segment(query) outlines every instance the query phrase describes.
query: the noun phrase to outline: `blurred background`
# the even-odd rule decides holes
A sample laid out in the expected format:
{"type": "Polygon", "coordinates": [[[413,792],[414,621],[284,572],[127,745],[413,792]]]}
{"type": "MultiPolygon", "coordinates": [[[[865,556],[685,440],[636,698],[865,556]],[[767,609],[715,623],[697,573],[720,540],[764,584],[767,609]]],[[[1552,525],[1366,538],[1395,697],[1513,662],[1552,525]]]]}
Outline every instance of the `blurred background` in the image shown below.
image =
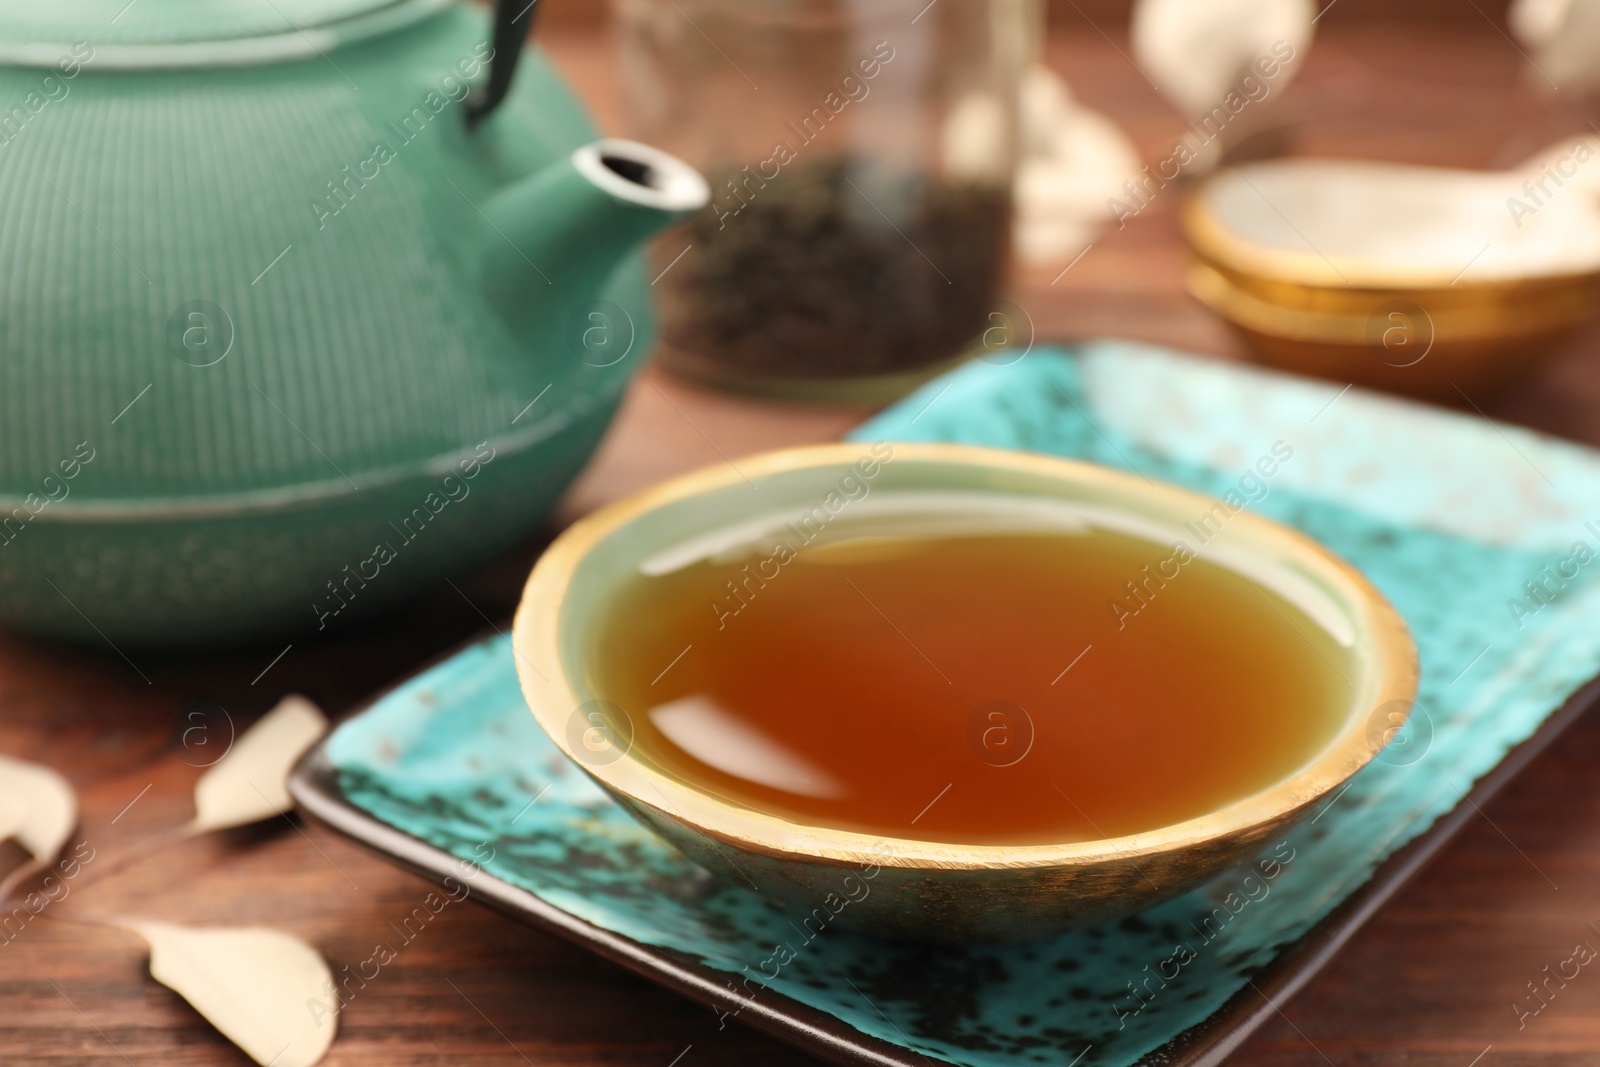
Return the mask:
{"type": "MultiPolygon", "coordinates": [[[[1537,71],[1534,46],[1518,36],[1506,4],[1484,0],[1422,0],[1398,5],[1372,0],[1336,0],[1316,5],[1314,36],[1286,89],[1272,97],[1274,135],[1255,148],[1265,155],[1366,160],[1478,171],[1510,171],[1553,145],[1597,136],[1586,87],[1568,83],[1557,93],[1537,71]]],[[[1235,360],[1258,359],[1257,351],[1187,289],[1191,253],[1181,221],[1185,189],[1164,190],[1119,229],[1102,203],[1075,245],[1031,261],[1013,256],[1008,297],[1031,321],[1028,327],[1039,340],[1118,335],[1235,360]]],[[[684,389],[678,379],[646,372],[660,388],[634,388],[627,412],[567,501],[570,513],[582,512],[615,483],[643,484],[667,473],[666,464],[648,470],[648,442],[670,439],[709,460],[717,458],[685,415],[726,451],[810,439],[820,426],[846,428],[865,408],[845,404],[834,416],[824,411],[750,401],[732,409],[701,389],[684,389]]],[[[1113,0],[1052,0],[1045,6],[1040,61],[1068,84],[1074,102],[1111,120],[1144,166],[1168,159],[1190,116],[1141,69],[1130,33],[1134,5],[1113,0]]],[[[1600,427],[1592,415],[1600,404],[1600,333],[1588,325],[1537,349],[1534,358],[1514,353],[1499,360],[1505,373],[1465,399],[1447,387],[1431,391],[1435,401],[1539,427],[1578,440],[1600,443],[1600,427]]],[[[612,7],[549,0],[537,34],[608,132],[632,132],[626,79],[616,77],[619,29],[612,7]]]]}

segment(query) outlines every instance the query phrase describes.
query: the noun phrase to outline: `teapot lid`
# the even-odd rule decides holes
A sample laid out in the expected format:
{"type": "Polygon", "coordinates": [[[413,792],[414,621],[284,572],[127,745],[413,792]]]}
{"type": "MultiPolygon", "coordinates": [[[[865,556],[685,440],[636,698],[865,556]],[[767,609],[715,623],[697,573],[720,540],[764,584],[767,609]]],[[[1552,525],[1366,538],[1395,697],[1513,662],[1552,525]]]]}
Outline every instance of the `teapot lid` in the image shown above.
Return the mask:
{"type": "Polygon", "coordinates": [[[455,0],[230,0],[226,2],[179,0],[0,0],[0,65],[51,67],[62,61],[91,62],[96,69],[249,65],[316,55],[351,42],[402,27],[450,5],[455,0]]]}

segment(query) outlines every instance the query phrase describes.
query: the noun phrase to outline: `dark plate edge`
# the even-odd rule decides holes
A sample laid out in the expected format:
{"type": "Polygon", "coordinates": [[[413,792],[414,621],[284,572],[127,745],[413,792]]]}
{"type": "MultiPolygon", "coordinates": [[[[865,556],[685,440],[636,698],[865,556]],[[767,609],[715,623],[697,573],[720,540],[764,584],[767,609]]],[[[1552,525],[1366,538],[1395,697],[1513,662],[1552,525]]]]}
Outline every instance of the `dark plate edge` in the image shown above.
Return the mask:
{"type": "MultiPolygon", "coordinates": [[[[1284,949],[1253,979],[1254,989],[1241,990],[1210,1017],[1137,1061],[1167,1067],[1216,1067],[1308,983],[1354,934],[1452,840],[1472,816],[1600,699],[1599,676],[1578,689],[1532,733],[1475,783],[1465,798],[1418,837],[1384,860],[1365,883],[1301,938],[1284,949]]],[[[758,1002],[738,996],[724,984],[726,975],[672,950],[645,945],[577,918],[525,891],[491,876],[472,886],[472,892],[496,910],[590,949],[636,973],[722,1012],[739,1012],[731,1017],[838,1064],[883,1067],[923,1067],[946,1062],[871,1036],[828,1014],[770,990],[758,1002]]],[[[289,791],[302,810],[378,856],[436,883],[455,875],[464,861],[379,820],[346,800],[326,752],[327,736],[303,756],[288,778],[289,791]]],[[[491,637],[482,637],[460,644],[348,712],[339,723],[363,713],[416,676],[491,637]]]]}
{"type": "MultiPolygon", "coordinates": [[[[471,895],[504,914],[586,947],[636,973],[687,996],[731,1017],[836,1063],[880,1067],[925,1067],[946,1062],[875,1038],[830,1015],[768,989],[758,1001],[739,996],[724,984],[729,976],[671,950],[645,945],[577,918],[529,892],[487,874],[470,882],[471,895]]],[[[465,882],[459,873],[464,861],[379,820],[346,800],[337,781],[337,770],[327,758],[324,739],[305,755],[288,780],[289,789],[301,810],[384,859],[438,884],[447,876],[465,882]]]]}

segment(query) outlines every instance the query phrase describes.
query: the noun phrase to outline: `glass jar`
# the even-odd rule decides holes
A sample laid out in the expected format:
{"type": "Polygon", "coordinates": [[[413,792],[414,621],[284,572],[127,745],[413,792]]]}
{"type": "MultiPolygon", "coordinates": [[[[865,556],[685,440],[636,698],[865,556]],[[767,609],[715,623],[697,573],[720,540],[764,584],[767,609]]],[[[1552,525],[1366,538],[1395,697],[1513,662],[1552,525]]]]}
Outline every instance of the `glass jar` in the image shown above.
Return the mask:
{"type": "Polygon", "coordinates": [[[965,353],[990,325],[1006,275],[1017,148],[1016,85],[1038,42],[1035,0],[616,0],[630,133],[699,165],[712,184],[711,206],[655,246],[664,363],[677,373],[734,387],[820,398],[900,392],[965,353]]]}

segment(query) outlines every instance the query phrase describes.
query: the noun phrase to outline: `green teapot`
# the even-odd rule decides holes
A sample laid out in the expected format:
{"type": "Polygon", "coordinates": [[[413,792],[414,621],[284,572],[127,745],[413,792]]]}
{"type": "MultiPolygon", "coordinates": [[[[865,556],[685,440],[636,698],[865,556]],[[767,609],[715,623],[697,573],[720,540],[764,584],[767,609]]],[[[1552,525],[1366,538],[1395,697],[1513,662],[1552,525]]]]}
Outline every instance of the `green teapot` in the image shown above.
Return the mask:
{"type": "Polygon", "coordinates": [[[534,529],[595,448],[654,331],[640,241],[708,201],[703,177],[676,158],[632,142],[602,140],[549,62],[522,44],[532,3],[502,3],[495,14],[451,0],[59,0],[0,0],[0,203],[7,212],[0,262],[0,624],[52,637],[138,647],[233,642],[327,627],[381,607],[506,549],[534,529]]]}

